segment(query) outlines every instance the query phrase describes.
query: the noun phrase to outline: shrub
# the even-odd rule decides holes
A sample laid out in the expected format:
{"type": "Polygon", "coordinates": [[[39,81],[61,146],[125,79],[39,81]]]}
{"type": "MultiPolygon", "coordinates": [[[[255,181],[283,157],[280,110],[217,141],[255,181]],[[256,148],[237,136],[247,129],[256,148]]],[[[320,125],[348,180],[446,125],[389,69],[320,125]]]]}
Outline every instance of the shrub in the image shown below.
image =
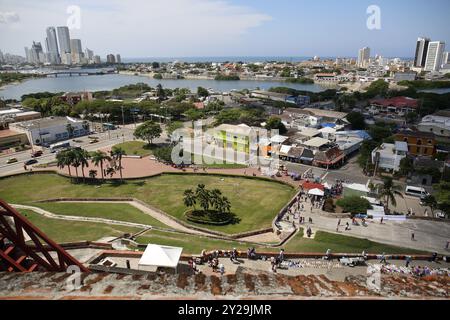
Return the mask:
{"type": "Polygon", "coordinates": [[[355,214],[366,213],[368,209],[371,209],[371,206],[368,200],[363,198],[359,196],[350,196],[338,200],[336,204],[341,207],[343,208],[344,212],[355,214]]]}

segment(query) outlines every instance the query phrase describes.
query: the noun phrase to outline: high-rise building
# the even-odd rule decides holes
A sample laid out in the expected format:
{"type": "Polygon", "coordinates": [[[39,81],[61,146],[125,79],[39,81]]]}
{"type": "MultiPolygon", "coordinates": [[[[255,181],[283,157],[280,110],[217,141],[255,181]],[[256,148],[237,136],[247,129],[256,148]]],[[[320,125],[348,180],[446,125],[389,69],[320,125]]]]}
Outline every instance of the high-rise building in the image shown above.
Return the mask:
{"type": "Polygon", "coordinates": [[[85,57],[88,61],[89,63],[93,62],[94,52],[91,50],[87,48],[85,50],[85,57]]]}
{"type": "Polygon", "coordinates": [[[122,55],[118,54],[116,56],[116,63],[121,64],[121,56],[122,55]]]}
{"type": "Polygon", "coordinates": [[[49,59],[51,64],[58,64],[60,63],[60,59],[58,45],[56,31],[57,30],[53,27],[48,27],[46,30],[47,37],[46,40],[47,51],[49,54],[49,59]]]}
{"type": "Polygon", "coordinates": [[[29,51],[29,58],[28,62],[31,63],[35,64],[44,63],[45,61],[45,56],[43,52],[41,43],[33,41],[33,44],[30,50],[29,51]]]}
{"type": "Polygon", "coordinates": [[[370,48],[366,47],[363,48],[359,50],[357,66],[362,68],[367,67],[370,59],[370,48]]]}
{"type": "Polygon", "coordinates": [[[76,64],[81,63],[81,61],[83,57],[83,53],[82,49],[81,40],[79,39],[70,39],[70,45],[71,53],[72,63],[76,64]]]}
{"type": "Polygon", "coordinates": [[[101,59],[99,55],[95,55],[93,59],[93,60],[95,64],[99,64],[101,63],[101,59]]]}
{"type": "Polygon", "coordinates": [[[3,63],[4,61],[4,56],[1,50],[0,51],[0,63],[3,63]]]}
{"type": "Polygon", "coordinates": [[[414,66],[419,68],[421,67],[425,67],[425,65],[427,57],[430,40],[429,38],[418,38],[416,48],[414,66]]]}
{"type": "Polygon", "coordinates": [[[64,26],[59,26],[61,27],[57,27],[57,29],[59,44],[61,55],[64,53],[69,53],[71,52],[70,39],[70,35],[68,27],[64,26]]]}
{"type": "Polygon", "coordinates": [[[115,64],[116,63],[115,58],[116,57],[112,54],[108,54],[107,57],[107,63],[115,64]]]}
{"type": "Polygon", "coordinates": [[[444,52],[443,55],[441,64],[443,65],[448,64],[450,64],[450,59],[449,61],[450,55],[449,57],[450,53],[450,52],[444,52]]]}
{"type": "Polygon", "coordinates": [[[431,41],[429,44],[428,48],[427,57],[424,69],[426,71],[439,71],[441,67],[442,63],[442,59],[445,48],[445,43],[441,41],[431,41]]]}
{"type": "Polygon", "coordinates": [[[27,47],[24,48],[25,52],[26,61],[29,63],[31,63],[31,56],[30,49],[27,47]]]}

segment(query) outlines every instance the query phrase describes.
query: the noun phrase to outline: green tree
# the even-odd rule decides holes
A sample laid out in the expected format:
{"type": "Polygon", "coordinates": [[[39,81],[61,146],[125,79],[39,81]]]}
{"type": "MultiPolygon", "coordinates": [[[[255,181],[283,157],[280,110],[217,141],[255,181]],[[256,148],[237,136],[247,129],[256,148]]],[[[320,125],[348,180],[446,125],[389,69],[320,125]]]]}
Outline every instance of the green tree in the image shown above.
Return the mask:
{"type": "Polygon", "coordinates": [[[284,134],[288,131],[287,130],[285,126],[282,122],[281,118],[273,116],[267,120],[265,128],[268,130],[272,130],[275,129],[279,130],[279,134],[284,134]]]}
{"type": "Polygon", "coordinates": [[[210,193],[206,188],[204,184],[200,184],[197,186],[196,193],[196,198],[199,203],[201,208],[206,212],[207,212],[210,206],[210,200],[211,202],[210,193]]]}
{"type": "Polygon", "coordinates": [[[344,212],[347,212],[353,214],[364,214],[368,211],[367,210],[371,208],[371,206],[368,200],[359,196],[349,196],[338,200],[336,204],[341,207],[343,208],[344,212]]]}
{"type": "Polygon", "coordinates": [[[153,143],[153,139],[160,137],[162,132],[161,126],[159,124],[152,121],[146,121],[141,125],[136,128],[134,132],[134,135],[136,138],[148,141],[149,146],[153,143]]]}
{"type": "Polygon", "coordinates": [[[196,197],[194,191],[193,193],[192,189],[187,189],[189,190],[185,190],[184,193],[183,201],[186,207],[193,207],[195,211],[196,200],[196,197]]]}
{"type": "Polygon", "coordinates": [[[122,163],[122,157],[126,154],[125,150],[119,147],[113,147],[111,151],[111,157],[117,162],[115,170],[119,170],[120,174],[120,178],[123,183],[123,179],[122,170],[123,170],[122,163]]]}
{"type": "Polygon", "coordinates": [[[185,126],[184,125],[182,122],[178,121],[173,121],[175,122],[171,122],[167,127],[167,132],[169,136],[171,136],[173,132],[174,132],[179,129],[181,129],[185,126]]]}
{"type": "Polygon", "coordinates": [[[72,151],[73,150],[63,150],[56,155],[57,164],[58,168],[63,169],[67,166],[68,167],[69,175],[72,182],[71,166],[73,161],[73,157],[74,155],[72,151]]]}
{"type": "Polygon", "coordinates": [[[403,198],[403,195],[400,190],[402,189],[401,186],[393,184],[393,179],[390,177],[385,177],[382,184],[378,184],[377,187],[378,194],[378,198],[383,199],[384,199],[385,205],[387,210],[389,210],[389,203],[393,204],[395,207],[397,203],[395,196],[399,196],[399,197],[403,198]]]}
{"type": "Polygon", "coordinates": [[[198,87],[197,91],[197,95],[200,97],[205,97],[209,96],[209,94],[208,90],[202,87],[198,87]]]}
{"type": "Polygon", "coordinates": [[[400,171],[399,169],[399,174],[403,176],[408,176],[414,169],[413,159],[409,157],[404,157],[400,162],[400,167],[399,165],[400,171]]]}
{"type": "Polygon", "coordinates": [[[359,112],[352,112],[347,115],[347,119],[350,123],[352,127],[353,130],[364,130],[366,126],[365,120],[363,115],[359,112]]]}
{"type": "Polygon", "coordinates": [[[94,165],[98,167],[100,164],[101,175],[103,181],[104,179],[104,173],[103,166],[104,162],[110,160],[111,158],[104,152],[100,151],[96,151],[92,153],[91,158],[94,165]]]}

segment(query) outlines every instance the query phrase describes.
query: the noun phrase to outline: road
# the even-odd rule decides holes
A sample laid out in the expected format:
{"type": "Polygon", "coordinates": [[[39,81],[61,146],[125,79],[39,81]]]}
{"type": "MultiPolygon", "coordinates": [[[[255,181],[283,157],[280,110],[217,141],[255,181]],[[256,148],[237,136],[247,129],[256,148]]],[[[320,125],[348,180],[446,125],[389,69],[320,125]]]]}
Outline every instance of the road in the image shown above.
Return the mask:
{"type": "MultiPolygon", "coordinates": [[[[87,136],[76,138],[74,139],[80,142],[73,142],[73,139],[67,140],[71,142],[71,145],[84,148],[89,151],[93,151],[110,147],[121,142],[133,140],[134,125],[130,125],[108,132],[91,134],[99,138],[99,143],[90,144],[90,140],[87,136]]],[[[32,159],[30,150],[21,152],[0,156],[0,176],[23,171],[24,163],[28,160],[32,159]],[[5,164],[9,158],[17,158],[18,162],[11,164],[5,164]]],[[[43,155],[37,158],[39,164],[48,163],[54,161],[56,157],[56,153],[51,153],[48,148],[44,148],[44,152],[43,155]]]]}

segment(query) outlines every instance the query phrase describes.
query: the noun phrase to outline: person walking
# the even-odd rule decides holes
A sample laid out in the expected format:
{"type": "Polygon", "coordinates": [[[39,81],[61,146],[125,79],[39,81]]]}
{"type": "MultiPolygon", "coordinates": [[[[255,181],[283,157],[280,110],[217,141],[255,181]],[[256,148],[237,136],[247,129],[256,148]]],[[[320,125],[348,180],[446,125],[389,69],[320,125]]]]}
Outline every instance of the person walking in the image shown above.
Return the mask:
{"type": "Polygon", "coordinates": [[[415,235],[413,231],[411,234],[411,240],[414,241],[415,241],[415,235]]]}
{"type": "Polygon", "coordinates": [[[411,262],[411,256],[407,256],[406,258],[406,262],[405,266],[408,268],[411,262]]]}
{"type": "Polygon", "coordinates": [[[284,249],[281,249],[279,254],[279,258],[280,262],[283,262],[284,260],[284,249]]]}
{"type": "Polygon", "coordinates": [[[381,256],[380,263],[387,264],[385,253],[383,252],[381,256]]]}
{"type": "Polygon", "coordinates": [[[340,220],[339,218],[338,223],[337,225],[340,226],[341,222],[341,218],[340,220]]]}
{"type": "Polygon", "coordinates": [[[225,272],[225,268],[223,264],[220,264],[219,266],[219,270],[222,277],[223,276],[225,272]]]}
{"type": "Polygon", "coordinates": [[[380,224],[383,224],[384,217],[381,217],[380,224]]]}
{"type": "Polygon", "coordinates": [[[346,224],[346,228],[345,229],[346,231],[350,230],[350,227],[348,221],[346,224]]]}
{"type": "Polygon", "coordinates": [[[450,241],[447,241],[445,249],[448,250],[450,246],[450,241]]]}

